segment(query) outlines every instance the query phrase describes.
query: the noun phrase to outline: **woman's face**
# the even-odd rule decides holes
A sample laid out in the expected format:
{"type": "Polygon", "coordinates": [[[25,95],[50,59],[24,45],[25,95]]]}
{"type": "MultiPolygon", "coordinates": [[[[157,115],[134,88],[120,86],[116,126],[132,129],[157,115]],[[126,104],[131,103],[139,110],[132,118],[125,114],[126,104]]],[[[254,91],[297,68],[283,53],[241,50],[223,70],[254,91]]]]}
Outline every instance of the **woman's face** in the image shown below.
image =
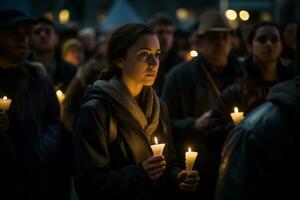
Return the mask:
{"type": "Polygon", "coordinates": [[[278,29],[272,26],[264,26],[259,28],[258,28],[252,41],[252,43],[250,46],[250,50],[255,60],[259,61],[260,62],[269,62],[276,61],[279,57],[281,53],[282,49],[282,44],[280,39],[280,35],[278,29]]]}
{"type": "Polygon", "coordinates": [[[140,87],[145,86],[149,86],[153,85],[158,71],[159,65],[160,46],[159,41],[156,35],[152,34],[143,34],[138,39],[128,50],[125,58],[118,62],[117,61],[117,65],[121,68],[122,72],[122,80],[129,86],[140,87]]]}

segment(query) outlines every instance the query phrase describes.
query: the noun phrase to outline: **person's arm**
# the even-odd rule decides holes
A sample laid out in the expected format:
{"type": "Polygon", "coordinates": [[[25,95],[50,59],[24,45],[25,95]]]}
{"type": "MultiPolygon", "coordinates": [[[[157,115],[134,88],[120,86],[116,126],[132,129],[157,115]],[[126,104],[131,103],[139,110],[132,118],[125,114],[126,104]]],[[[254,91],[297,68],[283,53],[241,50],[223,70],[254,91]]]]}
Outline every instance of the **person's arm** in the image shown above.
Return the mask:
{"type": "Polygon", "coordinates": [[[62,135],[61,137],[62,126],[59,120],[60,114],[60,109],[58,100],[55,93],[53,85],[48,76],[44,76],[43,78],[45,86],[44,89],[47,91],[44,91],[45,96],[44,99],[46,101],[44,110],[45,110],[44,116],[44,120],[40,123],[43,123],[42,128],[41,134],[39,134],[39,140],[38,144],[39,150],[39,156],[41,160],[47,160],[58,152],[59,145],[61,141],[62,135]]]}
{"type": "Polygon", "coordinates": [[[107,108],[108,105],[104,104],[100,100],[96,103],[88,102],[82,106],[76,114],[74,126],[73,147],[73,159],[75,170],[75,187],[80,197],[84,197],[92,200],[102,198],[100,197],[120,198],[126,194],[134,192],[138,190],[151,182],[141,165],[128,164],[128,166],[118,169],[112,169],[110,165],[109,140],[108,136],[109,132],[108,124],[109,116],[107,108]]]}
{"type": "Polygon", "coordinates": [[[222,94],[213,108],[207,126],[205,127],[206,131],[206,136],[208,145],[210,149],[217,152],[221,152],[224,141],[228,134],[235,126],[232,121],[230,113],[232,113],[235,106],[237,106],[241,110],[242,101],[241,86],[240,84],[236,84],[231,86],[224,90],[222,94]]]}

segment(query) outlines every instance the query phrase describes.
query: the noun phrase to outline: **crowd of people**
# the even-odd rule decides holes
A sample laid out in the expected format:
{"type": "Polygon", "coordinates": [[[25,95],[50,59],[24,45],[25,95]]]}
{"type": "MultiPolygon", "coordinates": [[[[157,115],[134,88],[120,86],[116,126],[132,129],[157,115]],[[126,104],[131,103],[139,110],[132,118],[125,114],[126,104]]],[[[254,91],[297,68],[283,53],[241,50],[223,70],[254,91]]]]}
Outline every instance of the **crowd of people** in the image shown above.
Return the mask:
{"type": "Polygon", "coordinates": [[[43,17],[32,19],[20,10],[0,10],[0,185],[1,197],[14,200],[61,199],[83,200],[104,199],[164,199],[169,197],[211,200],[266,199],[299,197],[295,184],[300,176],[299,124],[300,104],[300,83],[298,62],[300,34],[298,21],[293,20],[280,27],[275,22],[260,22],[252,26],[245,38],[238,38],[237,30],[232,29],[223,15],[216,11],[208,11],[202,14],[197,28],[190,33],[191,39],[183,46],[176,39],[176,26],[170,17],[160,13],[151,18],[147,24],[132,23],[123,25],[108,33],[103,33],[92,28],[74,29],[59,33],[52,21],[43,17]],[[192,170],[188,171],[186,153],[189,148],[198,153],[192,170]],[[244,119],[237,124],[231,116],[237,106],[244,114],[244,119]],[[151,146],[165,144],[161,155],[155,155],[151,146]],[[194,57],[186,56],[186,45],[199,54],[194,57]]]}

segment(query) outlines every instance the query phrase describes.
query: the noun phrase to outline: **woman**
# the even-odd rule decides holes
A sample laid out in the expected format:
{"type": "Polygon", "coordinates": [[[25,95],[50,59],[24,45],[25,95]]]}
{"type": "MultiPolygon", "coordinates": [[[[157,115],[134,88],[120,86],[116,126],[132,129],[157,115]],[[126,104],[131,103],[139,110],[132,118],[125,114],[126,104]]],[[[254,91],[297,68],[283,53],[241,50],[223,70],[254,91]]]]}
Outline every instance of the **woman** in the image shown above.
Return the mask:
{"type": "Polygon", "coordinates": [[[82,99],[82,103],[75,118],[73,143],[74,149],[75,181],[75,187],[81,199],[119,199],[123,198],[138,199],[159,199],[172,186],[179,183],[179,188],[184,191],[194,191],[198,184],[199,178],[197,170],[189,173],[185,170],[180,170],[175,161],[175,155],[170,130],[169,119],[166,107],[158,98],[151,86],[155,80],[159,65],[160,46],[156,34],[147,26],[140,24],[129,24],[121,27],[113,33],[109,42],[107,53],[108,71],[101,74],[100,79],[93,86],[88,88],[82,99]],[[154,136],[158,138],[160,143],[167,143],[162,156],[152,156],[151,146],[154,136]],[[116,133],[111,129],[116,128],[116,133]]]}

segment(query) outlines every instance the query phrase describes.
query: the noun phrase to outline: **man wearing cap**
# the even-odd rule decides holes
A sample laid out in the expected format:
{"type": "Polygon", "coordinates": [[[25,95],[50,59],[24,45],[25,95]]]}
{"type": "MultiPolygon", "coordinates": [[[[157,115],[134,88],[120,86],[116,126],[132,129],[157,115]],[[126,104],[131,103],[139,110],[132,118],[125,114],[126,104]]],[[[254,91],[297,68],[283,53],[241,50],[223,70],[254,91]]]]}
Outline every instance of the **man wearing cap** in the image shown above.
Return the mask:
{"type": "Polygon", "coordinates": [[[205,140],[205,127],[210,116],[210,111],[223,89],[235,82],[242,72],[236,59],[230,56],[231,46],[231,30],[224,16],[215,11],[211,11],[204,13],[201,17],[198,32],[198,36],[201,52],[197,57],[190,61],[178,65],[173,68],[168,75],[162,93],[162,97],[168,105],[174,137],[174,141],[178,156],[184,162],[184,154],[189,146],[199,153],[199,158],[197,158],[195,167],[199,170],[201,179],[198,189],[198,193],[201,199],[213,199],[213,195],[217,172],[217,166],[214,165],[214,159],[210,153],[205,140]]]}
{"type": "Polygon", "coordinates": [[[0,111],[0,191],[1,199],[28,199],[32,200],[39,199],[48,199],[49,194],[48,187],[48,166],[49,162],[57,150],[60,139],[59,106],[52,84],[45,72],[43,66],[25,61],[29,50],[29,38],[35,22],[19,10],[0,10],[0,98],[7,96],[12,102],[9,110],[4,111],[0,111]]]}

